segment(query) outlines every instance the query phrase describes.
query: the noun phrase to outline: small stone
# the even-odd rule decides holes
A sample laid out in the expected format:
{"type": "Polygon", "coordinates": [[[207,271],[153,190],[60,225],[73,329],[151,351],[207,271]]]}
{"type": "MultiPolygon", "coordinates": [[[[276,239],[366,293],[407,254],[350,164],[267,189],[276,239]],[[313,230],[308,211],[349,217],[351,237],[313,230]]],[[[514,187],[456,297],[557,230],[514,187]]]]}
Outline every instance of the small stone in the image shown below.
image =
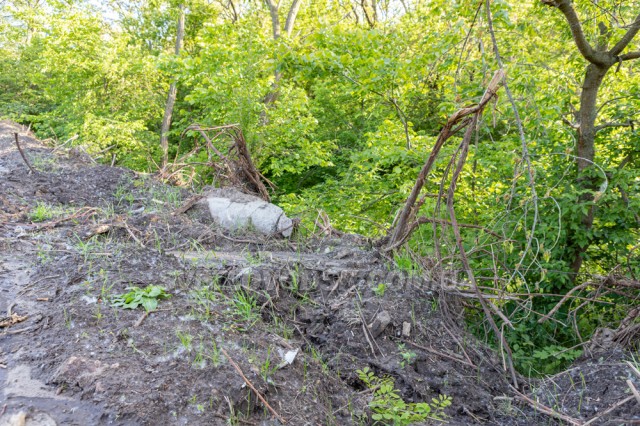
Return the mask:
{"type": "Polygon", "coordinates": [[[375,318],[373,322],[369,325],[369,329],[373,337],[375,338],[382,334],[391,321],[390,315],[386,310],[378,313],[375,318]]]}
{"type": "Polygon", "coordinates": [[[402,327],[402,336],[405,337],[410,337],[411,331],[411,324],[408,322],[403,322],[402,327]]]}

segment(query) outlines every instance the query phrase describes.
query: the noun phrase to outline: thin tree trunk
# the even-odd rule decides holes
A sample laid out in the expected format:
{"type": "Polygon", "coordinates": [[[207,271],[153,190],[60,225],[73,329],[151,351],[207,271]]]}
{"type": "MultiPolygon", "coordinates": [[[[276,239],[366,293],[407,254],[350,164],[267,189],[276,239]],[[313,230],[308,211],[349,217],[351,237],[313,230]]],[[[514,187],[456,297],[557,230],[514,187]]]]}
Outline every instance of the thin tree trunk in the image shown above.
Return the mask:
{"type": "MultiPolygon", "coordinates": [[[[162,168],[164,169],[168,162],[168,134],[170,129],[173,110],[177,95],[177,84],[175,80],[170,86],[161,127],[161,138],[160,142],[163,155],[162,162],[162,168]]],[[[176,37],[175,50],[175,55],[178,56],[182,47],[182,43],[185,29],[185,9],[184,5],[179,5],[180,12],[176,37]]]]}
{"type": "Polygon", "coordinates": [[[272,23],[273,39],[276,40],[280,38],[281,32],[279,16],[279,6],[271,0],[266,0],[267,5],[269,9],[270,14],[272,23]]]}
{"type": "Polygon", "coordinates": [[[291,36],[297,15],[299,11],[300,7],[302,3],[302,0],[294,0],[289,10],[285,24],[285,31],[289,37],[291,36]]]}
{"type": "MultiPolygon", "coordinates": [[[[580,203],[588,203],[593,201],[594,197],[593,193],[597,190],[597,182],[592,176],[584,175],[593,166],[595,158],[595,143],[596,129],[595,124],[597,113],[597,97],[599,89],[606,74],[610,67],[602,67],[591,63],[587,66],[580,101],[578,140],[576,149],[577,163],[577,187],[585,192],[579,198],[580,203]]],[[[583,215],[580,221],[580,228],[576,230],[569,229],[567,246],[573,280],[577,276],[582,265],[584,254],[591,243],[588,240],[586,244],[578,244],[579,234],[589,233],[593,226],[595,211],[595,206],[591,204],[587,213],[583,215]]]]}
{"type": "MultiPolygon", "coordinates": [[[[279,5],[275,4],[273,0],[265,0],[270,12],[272,24],[273,36],[274,40],[278,40],[281,36],[281,26],[279,16],[279,5]]],[[[302,0],[294,0],[289,9],[285,23],[284,30],[288,37],[291,36],[295,23],[296,18],[302,3],[302,0]]],[[[276,69],[274,72],[274,81],[270,92],[264,97],[264,104],[268,107],[274,104],[278,97],[278,93],[279,83],[283,74],[276,69]]],[[[267,117],[265,112],[261,116],[261,120],[263,123],[267,123],[267,117]]]]}

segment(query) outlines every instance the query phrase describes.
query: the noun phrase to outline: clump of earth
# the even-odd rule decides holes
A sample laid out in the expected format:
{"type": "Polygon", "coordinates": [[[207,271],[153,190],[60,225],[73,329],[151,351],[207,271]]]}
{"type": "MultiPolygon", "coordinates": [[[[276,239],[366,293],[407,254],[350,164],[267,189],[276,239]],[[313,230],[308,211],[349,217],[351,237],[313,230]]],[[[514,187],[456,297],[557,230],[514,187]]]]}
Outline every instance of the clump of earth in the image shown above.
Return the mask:
{"type": "Polygon", "coordinates": [[[627,379],[640,388],[631,355],[620,350],[595,351],[565,372],[544,380],[530,381],[520,377],[520,394],[512,387],[499,356],[464,331],[457,295],[444,293],[436,277],[400,271],[364,237],[321,234],[304,239],[295,233],[289,238],[259,234],[250,229],[224,230],[192,202],[197,194],[156,181],[152,176],[98,164],[79,149],[56,149],[43,145],[16,123],[0,122],[0,379],[0,425],[242,425],[375,425],[376,402],[380,403],[380,383],[387,383],[403,404],[431,403],[434,415],[417,423],[531,425],[594,420],[591,424],[630,424],[640,422],[640,402],[631,399],[627,379]],[[117,296],[146,294],[154,305],[116,306],[117,296]],[[35,173],[30,171],[15,145],[14,132],[19,133],[20,144],[35,173]],[[450,400],[450,405],[438,411],[433,400],[450,400]],[[363,371],[372,375],[374,383],[363,380],[363,371]]]}

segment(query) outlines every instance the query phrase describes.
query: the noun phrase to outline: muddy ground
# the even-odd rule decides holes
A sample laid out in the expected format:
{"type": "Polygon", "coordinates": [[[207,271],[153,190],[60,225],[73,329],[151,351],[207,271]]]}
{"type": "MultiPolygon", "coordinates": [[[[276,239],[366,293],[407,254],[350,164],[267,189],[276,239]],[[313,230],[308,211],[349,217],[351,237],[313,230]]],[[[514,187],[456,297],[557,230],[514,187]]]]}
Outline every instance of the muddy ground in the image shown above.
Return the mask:
{"type": "MultiPolygon", "coordinates": [[[[398,270],[364,239],[356,236],[274,239],[245,233],[227,235],[212,225],[198,209],[175,213],[193,194],[125,169],[96,164],[79,149],[53,149],[42,144],[14,123],[0,122],[0,314],[0,408],[0,425],[226,425],[373,425],[371,404],[379,395],[380,383],[367,386],[356,371],[368,368],[377,378],[386,378],[405,403],[427,402],[446,394],[452,402],[439,416],[449,424],[550,425],[562,423],[540,409],[534,409],[512,390],[499,357],[463,331],[451,318],[460,318],[456,296],[444,296],[430,277],[410,275],[398,270]],[[171,297],[159,301],[157,309],[146,315],[144,308],[126,310],[112,305],[114,296],[151,285],[163,287],[171,297]],[[16,148],[12,132],[19,132],[22,148],[37,173],[31,173],[16,148]]],[[[626,361],[634,360],[631,354],[608,348],[585,357],[568,371],[541,381],[520,380],[525,396],[576,422],[597,418],[591,424],[640,424],[640,403],[630,397],[627,379],[640,389],[640,380],[626,361]]],[[[417,424],[437,424],[442,421],[431,418],[417,424]]]]}

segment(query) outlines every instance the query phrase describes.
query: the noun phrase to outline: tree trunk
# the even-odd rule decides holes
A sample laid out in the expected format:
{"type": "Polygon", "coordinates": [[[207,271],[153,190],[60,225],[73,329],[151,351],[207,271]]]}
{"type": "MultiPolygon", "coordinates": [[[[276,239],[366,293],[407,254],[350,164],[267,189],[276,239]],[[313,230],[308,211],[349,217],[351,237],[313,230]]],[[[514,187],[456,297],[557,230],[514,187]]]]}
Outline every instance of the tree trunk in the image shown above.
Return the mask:
{"type": "Polygon", "coordinates": [[[281,30],[280,25],[279,14],[278,16],[279,10],[279,6],[271,0],[266,0],[267,5],[269,9],[270,14],[272,23],[273,39],[276,40],[280,38],[281,30]]]}
{"type": "MultiPolygon", "coordinates": [[[[596,129],[595,124],[597,113],[597,97],[599,89],[610,66],[600,66],[590,63],[587,67],[585,74],[580,101],[578,139],[576,150],[577,162],[577,184],[579,191],[583,192],[579,198],[579,203],[591,203],[594,199],[594,192],[598,189],[597,181],[591,176],[584,174],[593,166],[595,158],[595,143],[596,129]]],[[[570,256],[569,260],[573,281],[578,276],[583,260],[583,256],[589,246],[589,241],[582,245],[578,243],[579,234],[588,233],[592,229],[595,212],[595,206],[591,205],[586,214],[581,216],[579,230],[569,228],[569,233],[567,243],[567,255],[570,256]]]]}
{"type": "MultiPolygon", "coordinates": [[[[266,3],[269,8],[272,23],[273,37],[274,40],[278,40],[281,36],[281,26],[279,16],[279,5],[275,4],[272,0],[266,0],[266,3]]],[[[288,12],[284,30],[288,37],[290,37],[294,27],[296,18],[303,0],[294,0],[288,12]]],[[[283,74],[276,69],[274,72],[274,81],[270,92],[264,97],[264,104],[268,107],[274,104],[278,97],[278,88],[282,75],[283,74]]],[[[268,120],[265,112],[261,113],[261,121],[266,124],[268,120]]]]}
{"type": "Polygon", "coordinates": [[[568,231],[564,260],[568,262],[572,273],[571,280],[575,281],[583,263],[585,253],[592,242],[592,238],[587,235],[593,227],[595,211],[594,196],[598,188],[597,179],[589,174],[594,165],[595,153],[595,137],[598,129],[606,126],[596,127],[598,91],[608,71],[613,65],[640,58],[640,50],[621,55],[640,30],[640,15],[637,16],[634,22],[627,26],[627,31],[610,50],[606,49],[612,35],[610,30],[602,21],[598,24],[600,39],[594,48],[589,42],[583,30],[581,22],[574,8],[573,0],[541,0],[542,3],[560,10],[568,23],[575,45],[582,56],[588,61],[580,101],[578,136],[578,143],[576,148],[577,164],[577,188],[580,194],[576,201],[580,204],[590,204],[586,214],[580,214],[578,229],[567,227],[568,231]]]}
{"type": "MultiPolygon", "coordinates": [[[[164,169],[168,162],[168,133],[170,129],[172,114],[177,95],[177,84],[174,80],[170,85],[161,128],[161,138],[160,142],[163,155],[162,162],[162,168],[164,169]]],[[[176,37],[175,50],[175,55],[178,56],[180,52],[185,29],[185,9],[184,5],[179,5],[180,12],[176,37]]]]}

